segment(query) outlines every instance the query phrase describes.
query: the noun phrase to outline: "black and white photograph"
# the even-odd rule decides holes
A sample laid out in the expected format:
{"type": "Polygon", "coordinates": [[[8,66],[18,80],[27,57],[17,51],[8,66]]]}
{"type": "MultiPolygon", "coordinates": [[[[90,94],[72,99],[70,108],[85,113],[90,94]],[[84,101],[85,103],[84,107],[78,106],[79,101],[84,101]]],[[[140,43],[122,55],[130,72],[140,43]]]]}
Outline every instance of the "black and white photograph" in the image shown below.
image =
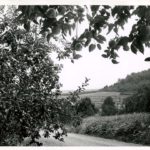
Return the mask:
{"type": "Polygon", "coordinates": [[[94,146],[103,147],[118,146],[141,147],[150,146],[150,5],[132,5],[92,4],[58,4],[45,4],[41,5],[37,4],[31,5],[11,4],[13,5],[0,4],[0,146],[14,146],[25,147],[30,146],[35,147],[54,146],[58,147],[73,146],[94,146]]]}

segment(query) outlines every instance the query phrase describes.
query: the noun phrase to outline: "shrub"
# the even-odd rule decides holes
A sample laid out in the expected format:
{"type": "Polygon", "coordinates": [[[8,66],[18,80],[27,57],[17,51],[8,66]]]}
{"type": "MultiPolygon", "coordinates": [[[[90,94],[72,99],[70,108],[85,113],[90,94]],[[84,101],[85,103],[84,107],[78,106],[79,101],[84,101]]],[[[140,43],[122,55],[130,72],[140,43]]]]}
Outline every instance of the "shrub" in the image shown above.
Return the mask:
{"type": "Polygon", "coordinates": [[[88,97],[84,97],[86,98],[83,98],[77,103],[76,108],[77,115],[81,116],[82,117],[90,116],[95,114],[95,112],[96,114],[98,110],[97,109],[93,103],[92,103],[90,98],[88,97]]]}
{"type": "Polygon", "coordinates": [[[101,107],[102,109],[101,115],[105,116],[107,115],[110,116],[108,115],[112,115],[116,114],[117,110],[115,106],[115,103],[113,102],[113,98],[110,96],[106,98],[103,103],[101,107]]]}
{"type": "Polygon", "coordinates": [[[136,143],[141,144],[150,145],[150,114],[142,113],[133,113],[135,114],[130,114],[115,116],[102,116],[104,117],[96,116],[96,115],[91,117],[85,118],[82,123],[79,127],[80,131],[78,130],[79,133],[97,136],[107,138],[120,140],[122,141],[136,143]]]}
{"type": "Polygon", "coordinates": [[[150,112],[150,86],[145,86],[140,88],[139,88],[137,92],[131,96],[126,98],[126,99],[123,100],[124,113],[140,112],[150,112]]]}

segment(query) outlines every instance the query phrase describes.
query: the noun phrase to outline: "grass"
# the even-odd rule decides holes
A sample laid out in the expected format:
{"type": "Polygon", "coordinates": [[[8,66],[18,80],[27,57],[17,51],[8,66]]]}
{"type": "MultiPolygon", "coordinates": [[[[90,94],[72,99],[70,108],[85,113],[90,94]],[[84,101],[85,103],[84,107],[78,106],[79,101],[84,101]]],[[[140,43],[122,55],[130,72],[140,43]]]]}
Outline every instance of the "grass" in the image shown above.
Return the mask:
{"type": "Polygon", "coordinates": [[[97,106],[101,105],[101,104],[106,97],[111,96],[112,96],[114,100],[118,100],[120,97],[120,93],[118,92],[97,92],[93,93],[87,93],[79,95],[82,97],[80,98],[87,97],[91,98],[92,102],[97,106]]]}
{"type": "Polygon", "coordinates": [[[135,143],[147,145],[150,145],[150,114],[144,113],[133,113],[135,114],[130,114],[114,116],[110,116],[102,117],[98,115],[97,115],[83,119],[83,120],[82,124],[78,127],[76,128],[75,132],[101,137],[107,138],[120,140],[122,141],[135,143]]]}
{"type": "MultiPolygon", "coordinates": [[[[129,95],[124,95],[119,93],[121,92],[111,92],[97,91],[89,91],[91,92],[87,92],[80,94],[80,96],[81,98],[86,97],[92,98],[91,99],[91,100],[95,105],[97,108],[100,108],[103,102],[106,97],[111,96],[116,104],[116,105],[120,104],[120,103],[123,99],[124,98],[125,98],[129,95]]],[[[65,94],[61,97],[63,97],[67,96],[67,94],[65,94]]]]}

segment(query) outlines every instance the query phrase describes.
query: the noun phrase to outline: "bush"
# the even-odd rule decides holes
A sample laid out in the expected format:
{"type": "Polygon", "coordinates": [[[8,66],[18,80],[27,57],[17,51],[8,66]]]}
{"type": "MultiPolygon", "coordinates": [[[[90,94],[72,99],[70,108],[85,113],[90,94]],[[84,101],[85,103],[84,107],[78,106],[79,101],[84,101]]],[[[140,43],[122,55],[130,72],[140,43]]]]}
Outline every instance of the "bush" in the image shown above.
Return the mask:
{"type": "Polygon", "coordinates": [[[137,92],[131,96],[123,100],[124,113],[140,112],[150,112],[150,86],[145,86],[140,88],[139,88],[137,92]]]}
{"type": "Polygon", "coordinates": [[[84,97],[86,98],[83,98],[77,103],[76,108],[77,115],[81,116],[82,117],[92,116],[93,115],[98,112],[98,111],[94,104],[92,103],[90,98],[88,97],[84,97]]]}
{"type": "Polygon", "coordinates": [[[133,113],[135,114],[130,114],[115,116],[102,116],[104,117],[96,116],[97,115],[83,119],[83,121],[79,128],[78,132],[84,134],[92,135],[105,138],[121,140],[122,141],[136,143],[141,144],[150,145],[150,114],[142,113],[133,113]]]}
{"type": "Polygon", "coordinates": [[[106,98],[103,103],[101,107],[102,109],[101,115],[106,116],[107,114],[107,116],[116,114],[117,110],[115,106],[115,103],[113,102],[113,98],[110,96],[106,98]]]}

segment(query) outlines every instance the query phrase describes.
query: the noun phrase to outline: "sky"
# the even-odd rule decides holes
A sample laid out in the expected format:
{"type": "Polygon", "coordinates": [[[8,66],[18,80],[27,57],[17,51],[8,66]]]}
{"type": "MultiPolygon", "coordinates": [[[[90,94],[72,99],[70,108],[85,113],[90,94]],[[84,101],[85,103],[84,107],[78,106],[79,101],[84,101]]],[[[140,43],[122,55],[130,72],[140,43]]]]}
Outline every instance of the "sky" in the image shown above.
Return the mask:
{"type": "MultiPolygon", "coordinates": [[[[101,56],[106,48],[108,44],[104,44],[103,46],[102,44],[102,50],[95,49],[93,52],[89,52],[87,48],[83,48],[81,52],[79,54],[83,55],[80,59],[76,60],[74,64],[68,59],[60,61],[61,62],[57,61],[55,62],[60,63],[64,66],[61,73],[59,74],[60,76],[60,81],[63,85],[62,89],[63,91],[74,90],[84,82],[85,78],[85,77],[90,78],[89,85],[86,89],[93,90],[102,88],[107,85],[111,85],[118,81],[118,79],[122,79],[126,77],[128,75],[134,72],[138,72],[149,69],[150,67],[150,62],[145,62],[144,60],[145,58],[150,56],[150,51],[147,47],[145,50],[144,55],[139,52],[135,55],[130,51],[124,51],[120,48],[118,52],[119,56],[118,60],[120,64],[112,64],[111,60],[106,58],[104,58],[101,56]]],[[[136,21],[137,18],[135,16],[128,20],[128,24],[124,26],[124,30],[120,29],[119,31],[119,35],[122,36],[128,35],[132,28],[132,26],[136,21]]],[[[88,25],[88,21],[84,21],[83,23],[78,25],[78,34],[83,32],[88,25]]],[[[102,31],[102,32],[105,36],[107,40],[108,40],[115,36],[113,32],[108,35],[106,35],[107,31],[102,31]]]]}
{"type": "Polygon", "coordinates": [[[149,62],[145,62],[144,60],[146,56],[150,56],[150,53],[148,49],[145,51],[145,55],[143,55],[139,53],[136,55],[130,52],[120,51],[119,56],[119,64],[112,64],[110,60],[101,57],[101,52],[98,50],[93,51],[95,52],[89,53],[88,50],[84,49],[82,53],[83,53],[82,56],[83,57],[78,60],[76,60],[74,64],[69,61],[71,60],[66,60],[62,61],[63,66],[64,66],[61,73],[60,74],[60,81],[63,85],[62,90],[74,90],[83,82],[84,82],[85,77],[90,78],[89,85],[86,89],[99,89],[107,85],[110,85],[116,82],[120,79],[124,78],[129,74],[133,73],[134,72],[139,72],[143,70],[146,70],[150,68],[150,64],[149,62]]]}

